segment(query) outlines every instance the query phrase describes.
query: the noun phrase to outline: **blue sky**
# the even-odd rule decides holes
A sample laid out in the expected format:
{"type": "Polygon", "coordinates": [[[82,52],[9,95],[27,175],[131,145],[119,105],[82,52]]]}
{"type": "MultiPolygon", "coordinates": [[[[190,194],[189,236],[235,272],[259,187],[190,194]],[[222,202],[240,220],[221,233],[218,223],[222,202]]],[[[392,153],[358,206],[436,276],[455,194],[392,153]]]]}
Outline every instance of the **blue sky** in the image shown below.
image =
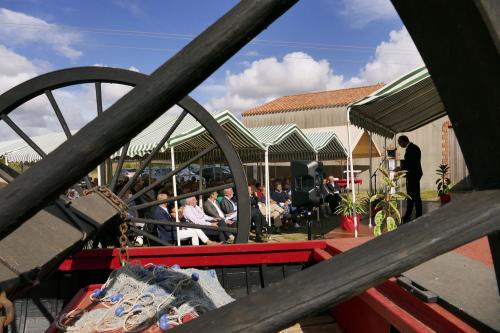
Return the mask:
{"type": "MultiPolygon", "coordinates": [[[[389,0],[302,0],[230,60],[191,94],[209,109],[229,109],[236,113],[282,95],[311,91],[328,90],[389,81],[422,63],[420,57],[389,0]]],[[[0,54],[3,58],[0,68],[0,93],[28,78],[51,70],[84,65],[101,65],[135,69],[145,73],[151,72],[238,2],[227,0],[149,0],[145,1],[119,0],[98,0],[75,1],[51,0],[0,0],[0,54]]]]}

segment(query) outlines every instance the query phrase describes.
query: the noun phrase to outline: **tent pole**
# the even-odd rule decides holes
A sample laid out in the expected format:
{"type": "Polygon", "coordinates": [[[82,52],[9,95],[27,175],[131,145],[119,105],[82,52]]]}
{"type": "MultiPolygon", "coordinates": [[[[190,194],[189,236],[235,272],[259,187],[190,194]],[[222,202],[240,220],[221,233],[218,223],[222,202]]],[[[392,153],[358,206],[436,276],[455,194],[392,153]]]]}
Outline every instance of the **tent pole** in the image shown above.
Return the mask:
{"type": "MultiPolygon", "coordinates": [[[[171,147],[171,164],[172,170],[175,170],[175,158],[174,147],[171,147]]],[[[176,198],[177,194],[177,191],[176,176],[174,175],[172,176],[173,188],[174,195],[176,198]]],[[[176,222],[179,222],[178,209],[178,201],[174,201],[175,211],[175,218],[176,222]]],[[[180,246],[180,239],[178,235],[179,235],[179,227],[176,227],[177,237],[177,245],[180,246]]]]}
{"type": "MultiPolygon", "coordinates": [[[[202,191],[203,189],[203,179],[202,175],[203,165],[203,159],[202,157],[199,161],[199,191],[202,191]]],[[[203,207],[202,202],[203,197],[200,193],[199,199],[199,203],[200,207],[203,207]]]]}
{"type": "Polygon", "coordinates": [[[355,204],[356,202],[355,191],[355,186],[354,175],[353,166],[352,153],[351,144],[350,125],[350,121],[349,117],[350,111],[350,107],[348,107],[346,113],[347,111],[347,122],[348,142],[348,146],[350,165],[350,176],[352,188],[351,189],[352,198],[353,206],[353,212],[354,230],[355,238],[359,237],[358,236],[358,232],[357,230],[358,226],[357,215],[355,204]]]}
{"type": "MultiPolygon", "coordinates": [[[[346,186],[346,192],[347,192],[350,186],[350,177],[349,173],[350,155],[351,148],[348,142],[348,152],[346,160],[346,181],[347,179],[346,186]]],[[[347,125],[348,129],[348,138],[349,136],[349,125],[347,125]]]]}
{"type": "Polygon", "coordinates": [[[97,167],[97,172],[98,186],[103,186],[104,183],[103,174],[104,176],[103,167],[105,165],[101,164],[97,167]]]}
{"type": "Polygon", "coordinates": [[[5,165],[8,166],[9,164],[8,159],[8,155],[6,154],[4,155],[5,165]]]}
{"type": "MultiPolygon", "coordinates": [[[[316,213],[317,222],[320,222],[320,211],[321,210],[317,209],[317,215],[316,213]]],[[[318,152],[315,152],[315,157],[317,162],[319,161],[318,154],[318,152]]]]}
{"type": "Polygon", "coordinates": [[[269,161],[268,150],[268,146],[266,146],[265,155],[265,162],[264,160],[265,166],[264,165],[265,171],[265,180],[266,196],[265,201],[266,199],[266,218],[268,222],[268,225],[271,226],[270,207],[270,194],[269,173],[269,161]]]}
{"type": "Polygon", "coordinates": [[[388,168],[388,164],[387,153],[387,137],[384,137],[384,157],[385,155],[384,167],[387,171],[388,168]]]}
{"type": "MultiPolygon", "coordinates": [[[[372,156],[372,131],[370,131],[369,134],[370,143],[369,152],[370,156],[369,161],[369,200],[371,195],[373,195],[372,180],[372,172],[373,174],[372,166],[373,168],[372,161],[373,157],[372,156]]],[[[369,217],[369,226],[371,229],[372,225],[372,204],[370,199],[369,202],[369,211],[368,209],[369,217]]]]}

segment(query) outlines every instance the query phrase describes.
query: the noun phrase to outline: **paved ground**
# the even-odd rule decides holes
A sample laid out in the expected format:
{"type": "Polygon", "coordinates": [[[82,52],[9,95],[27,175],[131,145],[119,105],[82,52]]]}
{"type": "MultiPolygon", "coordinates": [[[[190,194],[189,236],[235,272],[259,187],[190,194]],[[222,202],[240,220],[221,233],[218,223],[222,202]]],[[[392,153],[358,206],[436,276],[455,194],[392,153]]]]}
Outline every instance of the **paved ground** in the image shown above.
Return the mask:
{"type": "MultiPolygon", "coordinates": [[[[347,238],[354,237],[354,233],[347,232],[340,227],[340,217],[338,216],[325,215],[321,214],[318,222],[316,216],[312,219],[312,239],[335,238],[347,238]]],[[[295,228],[290,224],[286,225],[283,229],[281,234],[277,235],[269,235],[268,242],[304,241],[308,239],[307,225],[305,217],[299,219],[300,228],[295,228]]],[[[373,237],[373,229],[368,227],[369,221],[367,216],[362,218],[358,235],[360,237],[373,237]]],[[[439,208],[441,205],[439,201],[423,201],[423,214],[427,213],[439,208]]],[[[405,202],[403,202],[402,212],[404,212],[406,208],[405,202]]]]}

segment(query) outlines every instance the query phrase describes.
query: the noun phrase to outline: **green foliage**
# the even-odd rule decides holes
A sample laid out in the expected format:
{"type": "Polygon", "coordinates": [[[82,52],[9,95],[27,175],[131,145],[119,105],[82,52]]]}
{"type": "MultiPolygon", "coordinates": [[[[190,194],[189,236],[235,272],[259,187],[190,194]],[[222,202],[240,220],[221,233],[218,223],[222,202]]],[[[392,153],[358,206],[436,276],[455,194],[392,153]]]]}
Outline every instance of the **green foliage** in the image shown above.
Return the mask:
{"type": "Polygon", "coordinates": [[[356,213],[359,214],[365,214],[366,212],[366,199],[357,200],[355,204],[353,203],[352,198],[351,196],[347,195],[341,197],[342,200],[339,205],[335,211],[336,215],[349,216],[353,216],[354,212],[354,206],[356,209],[356,213]]]}
{"type": "Polygon", "coordinates": [[[439,177],[436,181],[438,196],[443,196],[447,194],[451,191],[451,180],[448,178],[449,166],[445,164],[441,164],[437,170],[436,169],[436,173],[439,177]]]}
{"type": "Polygon", "coordinates": [[[384,232],[389,232],[395,230],[400,223],[401,225],[401,216],[397,206],[397,200],[411,199],[406,193],[398,191],[399,187],[398,181],[404,176],[404,172],[396,173],[391,180],[389,173],[382,167],[378,169],[382,175],[382,181],[386,186],[387,190],[382,193],[377,193],[371,196],[370,201],[375,204],[376,202],[375,209],[379,210],[375,216],[374,236],[379,236],[384,232]],[[390,190],[393,188],[395,189],[394,193],[390,190]]]}

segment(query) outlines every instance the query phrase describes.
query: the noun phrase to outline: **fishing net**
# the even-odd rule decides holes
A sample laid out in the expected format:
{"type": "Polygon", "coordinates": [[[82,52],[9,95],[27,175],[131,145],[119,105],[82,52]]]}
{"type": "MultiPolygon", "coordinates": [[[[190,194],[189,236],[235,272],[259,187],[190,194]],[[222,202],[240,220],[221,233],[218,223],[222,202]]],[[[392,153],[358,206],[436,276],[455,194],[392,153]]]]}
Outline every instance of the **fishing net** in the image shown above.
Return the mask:
{"type": "Polygon", "coordinates": [[[177,266],[167,267],[160,265],[150,265],[142,266],[133,264],[129,264],[112,272],[104,286],[90,293],[91,308],[75,309],[60,316],[56,326],[61,330],[71,332],[111,332],[115,331],[130,332],[141,332],[153,326],[160,330],[166,330],[233,301],[220,284],[214,270],[181,269],[177,266]]]}

